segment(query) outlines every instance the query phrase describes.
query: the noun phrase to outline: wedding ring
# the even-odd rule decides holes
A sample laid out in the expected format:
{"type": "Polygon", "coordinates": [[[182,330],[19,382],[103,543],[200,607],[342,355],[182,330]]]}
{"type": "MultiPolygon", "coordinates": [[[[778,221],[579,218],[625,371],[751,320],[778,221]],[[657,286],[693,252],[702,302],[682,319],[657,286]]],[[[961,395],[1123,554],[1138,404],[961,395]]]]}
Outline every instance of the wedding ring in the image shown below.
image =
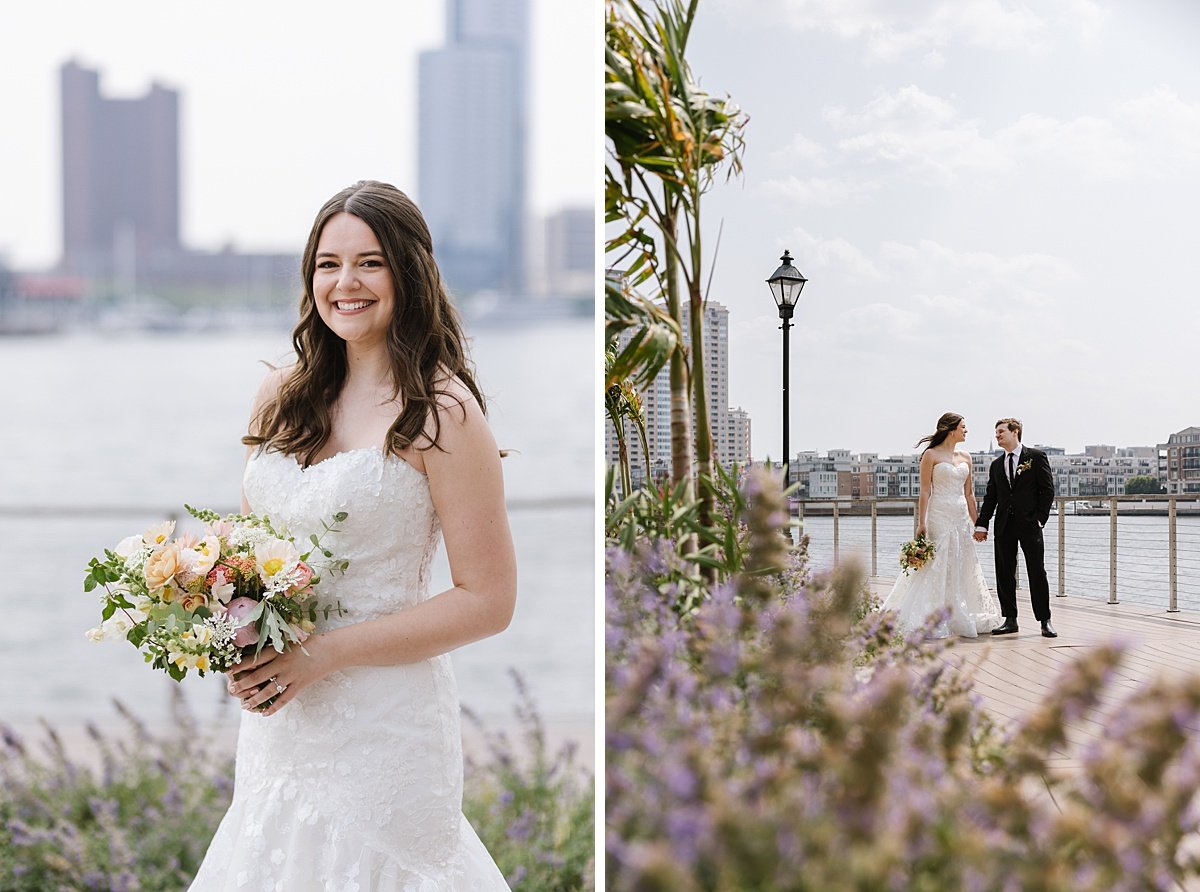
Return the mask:
{"type": "Polygon", "coordinates": [[[278,694],[282,694],[285,690],[285,686],[281,685],[278,681],[276,677],[271,677],[270,681],[274,683],[278,694]]]}

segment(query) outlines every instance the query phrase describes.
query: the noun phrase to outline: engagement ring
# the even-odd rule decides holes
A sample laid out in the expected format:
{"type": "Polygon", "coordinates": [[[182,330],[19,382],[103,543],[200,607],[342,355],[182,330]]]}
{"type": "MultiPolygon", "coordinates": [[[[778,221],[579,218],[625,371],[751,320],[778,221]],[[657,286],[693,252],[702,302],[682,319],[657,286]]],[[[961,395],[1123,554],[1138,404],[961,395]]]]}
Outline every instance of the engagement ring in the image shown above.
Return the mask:
{"type": "Polygon", "coordinates": [[[285,690],[285,686],[281,685],[278,681],[276,677],[271,677],[270,681],[274,683],[278,694],[282,694],[285,690]]]}

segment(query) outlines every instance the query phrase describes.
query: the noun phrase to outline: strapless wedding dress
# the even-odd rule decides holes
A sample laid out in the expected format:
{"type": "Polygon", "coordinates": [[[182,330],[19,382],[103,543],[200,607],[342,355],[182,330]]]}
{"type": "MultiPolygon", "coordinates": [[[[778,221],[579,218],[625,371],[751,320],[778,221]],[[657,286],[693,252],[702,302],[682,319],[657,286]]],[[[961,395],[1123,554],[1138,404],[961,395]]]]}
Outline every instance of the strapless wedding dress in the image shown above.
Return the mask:
{"type": "Polygon", "coordinates": [[[935,556],[921,568],[899,576],[881,609],[897,611],[901,629],[907,632],[924,625],[930,614],[946,606],[950,609],[948,618],[936,626],[932,633],[933,637],[944,638],[952,636],[976,637],[1000,624],[1002,617],[998,597],[988,589],[977,555],[964,487],[971,470],[966,463],[937,462],[932,471],[932,487],[926,513],[926,536],[934,544],[935,556]]]}
{"type": "MultiPolygon", "coordinates": [[[[234,796],[191,887],[191,892],[286,890],[290,892],[508,892],[503,877],[461,811],[463,769],[457,689],[448,654],[418,663],[386,667],[357,667],[333,673],[301,692],[274,716],[243,713],[238,739],[234,796]]],[[[373,448],[339,453],[305,470],[291,457],[275,452],[259,452],[247,464],[243,488],[252,511],[286,528],[300,546],[338,511],[349,515],[323,542],[337,557],[350,561],[345,575],[325,572],[319,588],[323,602],[339,601],[347,615],[318,619],[318,632],[400,611],[428,598],[430,565],[441,537],[425,476],[403,460],[373,448]]]]}

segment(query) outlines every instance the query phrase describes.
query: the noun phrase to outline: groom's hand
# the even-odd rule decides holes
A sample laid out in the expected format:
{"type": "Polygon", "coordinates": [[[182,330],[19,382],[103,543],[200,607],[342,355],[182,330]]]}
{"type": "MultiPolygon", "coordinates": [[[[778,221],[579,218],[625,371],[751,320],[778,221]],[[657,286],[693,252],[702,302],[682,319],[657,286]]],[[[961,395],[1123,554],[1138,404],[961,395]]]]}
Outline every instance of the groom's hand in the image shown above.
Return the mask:
{"type": "Polygon", "coordinates": [[[976,542],[983,542],[987,540],[988,536],[987,531],[978,530],[974,530],[973,537],[976,542]]]}

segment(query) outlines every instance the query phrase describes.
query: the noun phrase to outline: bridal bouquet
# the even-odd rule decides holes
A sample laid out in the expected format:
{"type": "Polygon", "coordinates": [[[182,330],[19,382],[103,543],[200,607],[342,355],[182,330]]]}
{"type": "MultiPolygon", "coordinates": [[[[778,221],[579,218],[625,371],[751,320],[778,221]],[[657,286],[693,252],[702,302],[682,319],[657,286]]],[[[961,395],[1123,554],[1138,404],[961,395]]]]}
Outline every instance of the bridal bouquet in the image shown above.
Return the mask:
{"type": "Polygon", "coordinates": [[[933,545],[923,533],[901,545],[900,564],[903,569],[904,575],[908,575],[910,570],[918,570],[934,557],[935,550],[933,545]]]}
{"type": "Polygon", "coordinates": [[[302,553],[292,537],[275,529],[265,516],[225,514],[185,506],[187,512],[205,524],[203,535],[185,534],[173,538],[175,521],[159,523],[141,534],[129,536],[99,558],[91,558],[84,582],[85,592],[102,585],[102,624],[86,633],[93,641],[124,638],[144,653],[146,661],[178,681],[190,670],[224,672],[269,645],[281,652],[290,643],[302,647],[320,613],[342,612],[340,606],[318,606],[316,566],[343,573],[349,564],[321,545],[321,539],[348,515],[337,512],[321,534],[310,536],[311,548],[302,553]]]}

